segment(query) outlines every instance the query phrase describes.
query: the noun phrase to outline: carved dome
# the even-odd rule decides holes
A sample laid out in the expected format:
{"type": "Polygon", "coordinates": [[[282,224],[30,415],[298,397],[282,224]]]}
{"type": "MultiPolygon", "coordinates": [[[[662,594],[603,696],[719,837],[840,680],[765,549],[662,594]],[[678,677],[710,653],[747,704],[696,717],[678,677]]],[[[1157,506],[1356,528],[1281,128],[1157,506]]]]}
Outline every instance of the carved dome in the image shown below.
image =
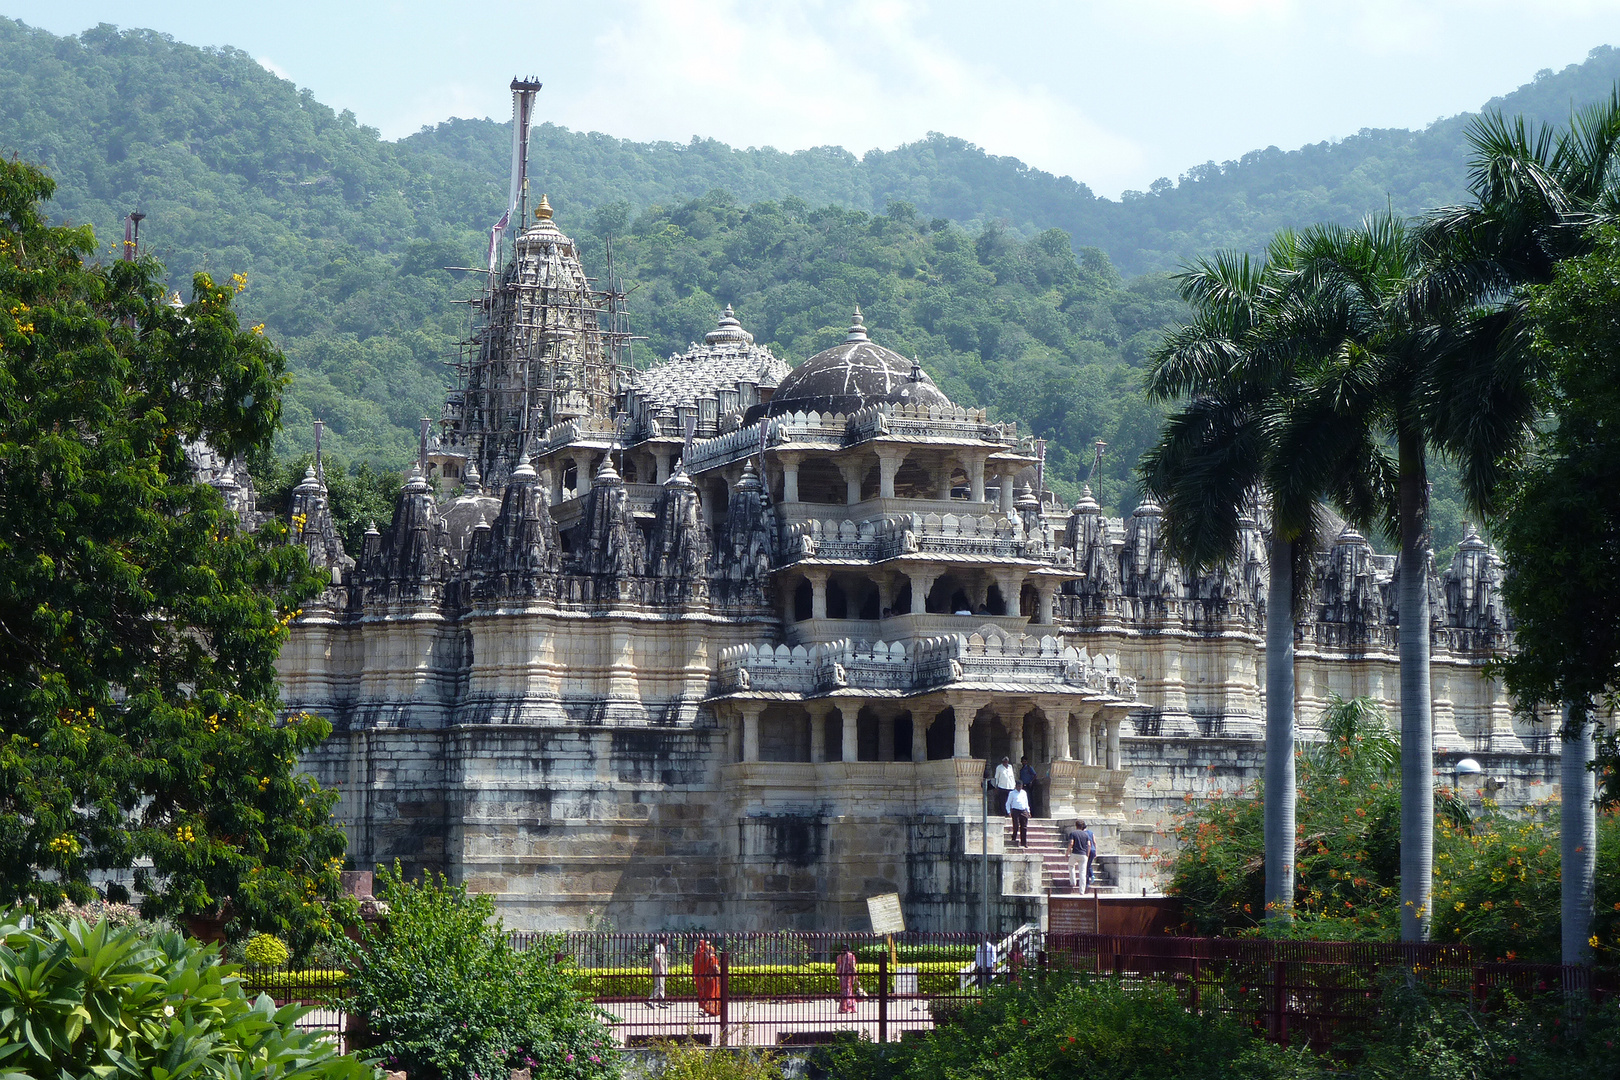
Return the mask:
{"type": "Polygon", "coordinates": [[[870,405],[882,403],[949,406],[950,402],[917,363],[872,342],[864,329],[863,318],[857,308],[846,341],[813,356],[783,378],[764,411],[768,415],[814,411],[847,414],[870,405]]]}

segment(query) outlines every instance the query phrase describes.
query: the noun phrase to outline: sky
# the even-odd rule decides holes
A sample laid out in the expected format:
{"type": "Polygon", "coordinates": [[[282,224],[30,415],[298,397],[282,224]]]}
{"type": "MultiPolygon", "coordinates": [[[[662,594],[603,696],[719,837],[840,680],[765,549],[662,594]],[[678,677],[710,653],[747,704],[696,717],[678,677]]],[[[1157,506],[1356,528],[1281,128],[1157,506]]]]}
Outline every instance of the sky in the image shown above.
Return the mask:
{"type": "Polygon", "coordinates": [[[511,76],[536,76],[544,82],[535,119],[639,141],[714,138],[734,146],[892,148],[936,130],[1079,181],[1108,196],[1272,144],[1287,149],[1376,127],[1416,127],[1478,106],[1548,70],[1580,62],[1595,45],[1620,44],[1620,0],[1141,0],[983,3],[960,0],[597,0],[593,3],[383,0],[253,3],[183,0],[0,0],[0,13],[60,35],[103,23],[158,30],[190,44],[235,46],[326,102],[395,139],[453,116],[509,118],[511,76]]]}

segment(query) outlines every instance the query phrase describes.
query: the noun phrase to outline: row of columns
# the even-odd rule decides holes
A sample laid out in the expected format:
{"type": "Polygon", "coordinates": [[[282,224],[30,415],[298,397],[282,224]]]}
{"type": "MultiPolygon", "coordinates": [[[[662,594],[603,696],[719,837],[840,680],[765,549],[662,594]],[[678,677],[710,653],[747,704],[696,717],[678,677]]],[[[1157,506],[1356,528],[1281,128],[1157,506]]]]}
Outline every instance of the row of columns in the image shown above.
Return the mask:
{"type": "MultiPolygon", "coordinates": [[[[934,585],[946,571],[938,568],[920,568],[908,572],[905,576],[911,585],[910,614],[926,614],[926,598],[934,585]]],[[[1055,597],[1060,583],[1057,579],[1034,577],[1033,583],[1038,599],[1037,610],[1031,620],[1033,624],[1049,625],[1053,622],[1055,597]]],[[[802,572],[812,588],[812,619],[827,619],[827,586],[831,576],[828,568],[810,566],[802,572]]],[[[1010,611],[1017,611],[1023,583],[1031,577],[1022,571],[997,568],[992,575],[1010,611]]],[[[884,573],[874,577],[879,593],[881,610],[891,607],[895,591],[893,573],[884,573]]],[[[975,606],[983,605],[990,582],[967,583],[976,593],[971,599],[975,606]]]]}
{"type": "MultiPolygon", "coordinates": [[[[1098,706],[1068,710],[1059,718],[1048,717],[1052,729],[1051,760],[1073,760],[1069,734],[1070,721],[1078,716],[1080,728],[1080,764],[1116,770],[1121,768],[1120,729],[1125,710],[1098,706]]],[[[733,743],[732,758],[747,762],[759,762],[760,718],[767,703],[759,701],[741,701],[734,704],[742,722],[732,728],[732,740],[740,738],[740,748],[733,743]]],[[[967,699],[950,703],[955,715],[953,758],[970,759],[970,732],[977,713],[992,702],[967,699]]],[[[810,715],[810,754],[812,763],[826,763],[826,722],[838,702],[823,700],[804,703],[810,715]]],[[[858,761],[858,721],[860,705],[841,709],[841,761],[858,761]]],[[[914,711],[910,759],[917,763],[927,762],[927,730],[938,717],[922,719],[914,711]]],[[[878,760],[892,760],[895,746],[895,715],[878,716],[878,760]]],[[[1016,761],[1024,755],[1024,715],[1011,722],[1003,721],[1011,737],[1011,757],[1016,761]]]]}
{"type": "MultiPolygon", "coordinates": [[[[895,478],[911,451],[906,447],[878,446],[873,451],[879,462],[879,498],[895,498],[895,478]]],[[[799,469],[806,456],[807,451],[777,451],[777,461],[783,470],[783,501],[789,503],[799,502],[799,469]]],[[[846,482],[846,503],[852,505],[862,501],[862,487],[870,465],[866,460],[847,460],[834,462],[846,482]]],[[[958,461],[968,475],[971,502],[984,502],[986,455],[976,453],[958,461]]],[[[1009,516],[1014,510],[1013,482],[1018,468],[1011,464],[996,468],[1000,486],[1000,510],[1009,516]]],[[[952,463],[948,458],[940,470],[942,474],[936,485],[935,497],[942,500],[950,499],[952,463]]]]}

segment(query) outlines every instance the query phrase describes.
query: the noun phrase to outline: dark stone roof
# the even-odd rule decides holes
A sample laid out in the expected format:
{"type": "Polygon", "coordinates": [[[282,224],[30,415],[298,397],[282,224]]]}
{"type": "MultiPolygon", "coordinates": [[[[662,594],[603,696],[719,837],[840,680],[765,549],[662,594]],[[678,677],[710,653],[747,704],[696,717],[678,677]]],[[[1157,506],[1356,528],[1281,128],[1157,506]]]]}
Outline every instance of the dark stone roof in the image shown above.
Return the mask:
{"type": "Polygon", "coordinates": [[[783,378],[763,412],[773,416],[796,412],[851,413],[872,404],[952,405],[918,364],[870,341],[864,328],[862,316],[857,309],[848,335],[843,343],[813,356],[783,378]]]}

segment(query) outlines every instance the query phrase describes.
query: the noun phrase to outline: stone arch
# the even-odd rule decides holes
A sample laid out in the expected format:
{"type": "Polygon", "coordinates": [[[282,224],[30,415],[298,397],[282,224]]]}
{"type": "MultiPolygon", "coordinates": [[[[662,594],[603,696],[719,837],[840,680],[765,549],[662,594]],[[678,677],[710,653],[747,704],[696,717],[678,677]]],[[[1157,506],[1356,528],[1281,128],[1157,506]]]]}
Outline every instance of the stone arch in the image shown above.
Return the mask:
{"type": "Polygon", "coordinates": [[[842,473],[833,462],[823,457],[811,457],[799,466],[798,482],[800,501],[840,505],[846,504],[847,490],[842,473]]]}
{"type": "Polygon", "coordinates": [[[900,498],[931,498],[935,496],[936,484],[928,469],[912,458],[907,458],[897,469],[895,477],[895,495],[900,498]]]}
{"type": "Polygon", "coordinates": [[[800,580],[793,593],[793,615],[794,621],[803,621],[812,617],[813,609],[813,586],[807,578],[800,580]]]}

